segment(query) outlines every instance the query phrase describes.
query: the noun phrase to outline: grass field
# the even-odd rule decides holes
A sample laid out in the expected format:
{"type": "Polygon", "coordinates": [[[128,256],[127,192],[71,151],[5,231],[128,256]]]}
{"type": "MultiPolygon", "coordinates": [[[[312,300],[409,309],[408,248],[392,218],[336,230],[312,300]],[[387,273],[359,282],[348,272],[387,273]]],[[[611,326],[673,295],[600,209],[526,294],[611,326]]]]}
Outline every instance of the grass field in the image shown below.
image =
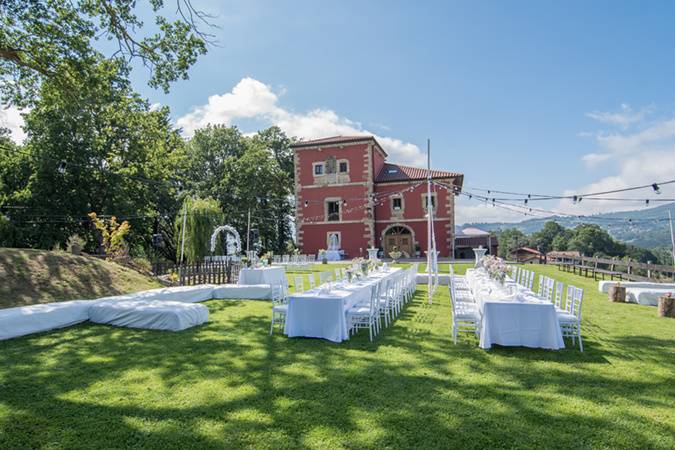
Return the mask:
{"type": "Polygon", "coordinates": [[[423,285],[395,323],[370,344],[364,331],[341,345],[315,339],[289,339],[279,334],[269,337],[270,304],[262,301],[213,301],[205,303],[211,312],[209,324],[179,333],[135,330],[87,324],[45,334],[0,342],[0,449],[29,448],[332,448],[619,448],[675,448],[675,320],[658,318],[654,307],[610,303],[597,290],[597,283],[547,267],[532,267],[586,289],[583,328],[586,352],[573,348],[557,351],[496,347],[489,351],[478,349],[475,337],[465,336],[454,346],[450,336],[451,317],[447,288],[439,290],[430,306],[423,285]]]}

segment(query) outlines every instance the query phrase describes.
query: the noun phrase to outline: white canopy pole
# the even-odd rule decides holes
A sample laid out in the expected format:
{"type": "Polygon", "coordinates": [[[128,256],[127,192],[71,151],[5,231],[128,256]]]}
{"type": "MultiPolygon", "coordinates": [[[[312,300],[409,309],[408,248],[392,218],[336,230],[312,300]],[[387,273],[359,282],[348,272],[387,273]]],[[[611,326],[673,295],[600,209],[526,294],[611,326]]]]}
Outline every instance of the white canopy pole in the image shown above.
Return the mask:
{"type": "Polygon", "coordinates": [[[430,155],[430,138],[427,141],[427,217],[427,236],[428,240],[427,261],[428,289],[428,303],[432,305],[433,289],[432,273],[433,269],[433,243],[432,245],[433,237],[433,219],[432,217],[433,213],[431,193],[432,178],[431,174],[430,155]]]}

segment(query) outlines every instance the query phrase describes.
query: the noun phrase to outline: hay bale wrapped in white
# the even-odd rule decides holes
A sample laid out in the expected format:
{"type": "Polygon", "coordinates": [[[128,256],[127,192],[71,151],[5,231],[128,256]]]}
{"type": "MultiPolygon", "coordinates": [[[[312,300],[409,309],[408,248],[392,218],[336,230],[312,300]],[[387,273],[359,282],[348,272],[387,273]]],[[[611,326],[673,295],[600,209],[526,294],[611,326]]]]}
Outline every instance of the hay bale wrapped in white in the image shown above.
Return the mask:
{"type": "Polygon", "coordinates": [[[89,317],[88,310],[91,300],[75,300],[70,301],[9,308],[0,310],[0,340],[8,339],[21,336],[65,327],[86,321],[89,317]]]}
{"type": "Polygon", "coordinates": [[[110,299],[93,302],[89,308],[89,320],[96,323],[125,327],[158,330],[179,331],[202,324],[208,321],[208,308],[199,304],[176,301],[163,301],[133,298],[131,299],[110,299]]]}

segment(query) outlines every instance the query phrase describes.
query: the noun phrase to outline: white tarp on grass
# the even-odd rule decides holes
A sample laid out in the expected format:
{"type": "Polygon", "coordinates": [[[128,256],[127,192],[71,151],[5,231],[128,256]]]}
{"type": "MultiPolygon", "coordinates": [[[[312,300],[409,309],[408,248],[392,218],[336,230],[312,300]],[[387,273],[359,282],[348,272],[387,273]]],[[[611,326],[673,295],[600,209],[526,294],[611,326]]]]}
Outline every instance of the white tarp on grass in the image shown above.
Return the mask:
{"type": "Polygon", "coordinates": [[[107,300],[94,302],[89,308],[89,320],[96,323],[135,328],[175,331],[179,331],[205,323],[208,319],[208,308],[203,305],[175,301],[144,299],[133,299],[131,300],[107,300]]]}
{"type": "Polygon", "coordinates": [[[256,299],[254,300],[268,299],[272,299],[272,287],[268,284],[259,284],[257,285],[224,285],[218,286],[213,289],[213,299],[256,299]]]}
{"type": "Polygon", "coordinates": [[[71,301],[27,306],[4,309],[0,309],[0,340],[8,339],[21,336],[70,326],[88,320],[89,316],[88,310],[93,301],[87,300],[71,301]]]}
{"type": "Polygon", "coordinates": [[[603,293],[608,293],[610,286],[615,285],[618,283],[627,288],[636,288],[659,289],[668,289],[673,290],[675,295],[675,283],[662,283],[650,282],[612,281],[602,280],[604,281],[599,281],[599,291],[603,293]]]}

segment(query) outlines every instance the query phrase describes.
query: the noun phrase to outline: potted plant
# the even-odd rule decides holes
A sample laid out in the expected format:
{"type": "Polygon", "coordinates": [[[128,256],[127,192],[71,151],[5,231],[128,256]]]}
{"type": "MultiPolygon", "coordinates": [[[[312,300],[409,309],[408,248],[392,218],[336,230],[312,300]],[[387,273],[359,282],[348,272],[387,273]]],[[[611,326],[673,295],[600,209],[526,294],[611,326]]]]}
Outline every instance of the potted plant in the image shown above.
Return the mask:
{"type": "Polygon", "coordinates": [[[325,249],[320,249],[319,252],[319,258],[322,262],[322,264],[327,264],[328,260],[327,259],[327,253],[325,249]]]}
{"type": "Polygon", "coordinates": [[[419,244],[415,244],[415,255],[416,257],[420,257],[421,253],[421,248],[419,244]]]}
{"type": "Polygon", "coordinates": [[[397,260],[402,257],[402,252],[400,251],[399,250],[397,246],[394,246],[390,252],[389,255],[392,259],[393,261],[393,263],[397,263],[397,260]]]}

